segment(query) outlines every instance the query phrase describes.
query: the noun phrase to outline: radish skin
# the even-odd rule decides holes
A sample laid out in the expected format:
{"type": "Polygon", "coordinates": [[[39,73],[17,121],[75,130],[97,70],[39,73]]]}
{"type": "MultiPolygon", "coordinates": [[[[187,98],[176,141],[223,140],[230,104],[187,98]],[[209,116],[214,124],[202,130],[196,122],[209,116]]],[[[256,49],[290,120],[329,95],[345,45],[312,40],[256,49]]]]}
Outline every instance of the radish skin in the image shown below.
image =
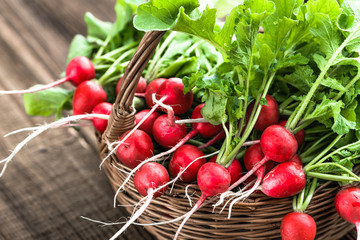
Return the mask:
{"type": "MultiPolygon", "coordinates": [[[[278,124],[279,120],[279,107],[276,101],[272,96],[268,95],[266,95],[267,105],[263,105],[262,107],[259,115],[254,126],[254,129],[256,129],[260,131],[263,131],[268,127],[275,124],[278,124]]],[[[255,101],[253,101],[248,107],[246,112],[246,116],[247,122],[249,121],[251,113],[252,113],[255,103],[255,101]]]]}
{"type": "Polygon", "coordinates": [[[147,86],[145,93],[145,97],[146,103],[149,108],[151,108],[156,104],[153,101],[153,94],[157,94],[156,93],[159,87],[166,79],[164,78],[159,78],[150,82],[147,86]]]}
{"type": "Polygon", "coordinates": [[[96,105],[102,102],[106,102],[107,98],[107,95],[105,91],[97,82],[91,81],[85,81],[78,86],[74,92],[72,104],[73,104],[73,115],[77,115],[81,114],[90,113],[96,105]]]}
{"type": "Polygon", "coordinates": [[[263,193],[270,197],[277,198],[283,198],[293,196],[301,192],[305,188],[306,184],[306,177],[301,165],[300,165],[295,162],[285,162],[281,163],[272,169],[264,178],[262,184],[262,189],[263,193]]]}
{"type": "Polygon", "coordinates": [[[149,109],[145,109],[135,114],[135,123],[138,124],[144,117],[145,121],[139,126],[139,129],[145,131],[150,137],[154,136],[152,134],[153,125],[155,121],[160,115],[158,112],[153,112],[146,118],[145,118],[147,115],[151,110],[149,109]]]}
{"type": "Polygon", "coordinates": [[[315,239],[316,231],[316,224],[313,218],[309,215],[304,213],[298,212],[294,212],[287,214],[282,220],[280,228],[280,229],[282,240],[313,240],[315,239]]]}
{"type": "MultiPolygon", "coordinates": [[[[122,145],[119,146],[116,152],[116,157],[117,155],[118,160],[126,166],[133,169],[143,161],[148,158],[150,158],[153,154],[153,150],[154,150],[152,141],[150,137],[147,133],[141,130],[137,129],[125,140],[124,140],[122,145]]],[[[131,130],[130,130],[121,135],[119,141],[125,138],[131,130]]]]}
{"type": "Polygon", "coordinates": [[[168,168],[171,176],[174,177],[178,176],[182,169],[186,168],[189,164],[193,162],[194,159],[201,159],[192,164],[186,171],[182,173],[181,177],[181,181],[186,183],[190,183],[196,180],[197,174],[199,169],[202,165],[206,163],[206,159],[200,157],[204,156],[203,152],[195,146],[187,144],[180,146],[174,153],[170,160],[168,168]]]}
{"type": "MultiPolygon", "coordinates": [[[[234,158],[231,164],[226,168],[229,173],[231,177],[231,183],[229,184],[232,184],[238,180],[242,175],[242,167],[239,161],[235,158],[234,158]]],[[[216,162],[217,156],[216,154],[215,156],[210,159],[209,162],[216,162]]]]}
{"type": "Polygon", "coordinates": [[[216,163],[208,162],[201,166],[198,172],[197,179],[198,185],[201,191],[201,195],[199,199],[192,209],[186,214],[184,220],[180,225],[174,237],[176,240],[179,235],[181,230],[187,221],[191,216],[194,213],[198,210],[204,201],[208,198],[224,192],[228,189],[231,181],[231,177],[228,171],[222,166],[216,163]]]}
{"type": "MultiPolygon", "coordinates": [[[[146,80],[142,77],[140,77],[139,80],[138,84],[135,90],[135,93],[137,94],[145,93],[147,85],[147,84],[146,80]]],[[[121,77],[118,82],[116,86],[116,94],[117,96],[119,92],[122,79],[122,77],[121,77]]],[[[138,96],[140,95],[137,95],[137,97],[138,96]]],[[[140,96],[142,96],[141,94],[140,96]]]]}
{"type": "Polygon", "coordinates": [[[351,186],[352,187],[348,187],[344,188],[337,193],[335,199],[335,207],[339,215],[346,221],[356,225],[357,233],[357,240],[360,240],[360,189],[359,187],[351,186]]]}
{"type": "Polygon", "coordinates": [[[112,236],[111,240],[115,239],[129,227],[137,218],[143,214],[149,205],[153,198],[160,197],[167,189],[167,185],[164,185],[171,180],[165,167],[158,163],[151,162],[143,165],[134,175],[134,184],[136,189],[142,196],[146,196],[145,203],[141,207],[141,208],[136,211],[125,225],[116,233],[112,236]],[[160,189],[154,190],[159,186],[164,186],[160,189]]]}
{"type": "MultiPolygon", "coordinates": [[[[93,114],[101,114],[110,115],[113,105],[110,103],[106,102],[102,102],[98,104],[97,104],[92,111],[93,114]]],[[[108,122],[108,120],[95,118],[91,118],[94,128],[101,133],[102,133],[106,130],[108,122]]]]}

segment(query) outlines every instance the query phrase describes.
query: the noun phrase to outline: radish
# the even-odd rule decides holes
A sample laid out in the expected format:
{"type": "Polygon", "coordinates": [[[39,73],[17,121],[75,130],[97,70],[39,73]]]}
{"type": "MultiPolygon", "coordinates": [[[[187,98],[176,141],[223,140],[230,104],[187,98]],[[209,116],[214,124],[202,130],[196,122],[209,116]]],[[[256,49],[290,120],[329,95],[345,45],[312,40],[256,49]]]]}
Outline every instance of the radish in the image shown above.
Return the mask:
{"type": "Polygon", "coordinates": [[[264,178],[262,184],[262,189],[263,193],[270,197],[277,198],[283,198],[293,196],[301,192],[305,188],[306,182],[306,177],[301,165],[294,162],[283,162],[278,165],[271,170],[264,178]]]}
{"type": "MultiPolygon", "coordinates": [[[[152,137],[152,133],[153,125],[155,121],[160,115],[160,114],[156,112],[152,112],[146,119],[139,127],[139,129],[145,131],[148,135],[152,137]]],[[[135,114],[135,121],[137,125],[150,111],[150,109],[145,109],[135,114]]]]}
{"type": "MultiPolygon", "coordinates": [[[[131,135],[127,137],[125,141],[117,148],[116,155],[119,161],[129,168],[134,168],[139,165],[139,163],[153,155],[153,144],[151,139],[149,135],[145,132],[141,130],[137,129],[131,135]]],[[[119,141],[125,138],[131,130],[129,130],[121,135],[119,141]]]]}
{"type": "MultiPolygon", "coordinates": [[[[238,180],[242,175],[242,167],[239,161],[235,158],[234,158],[231,164],[226,168],[228,171],[231,177],[231,183],[229,184],[232,184],[238,180]]],[[[216,162],[217,156],[216,154],[215,156],[210,159],[209,162],[216,162]]]]}
{"type": "MultiPolygon", "coordinates": [[[[261,149],[261,148],[260,144],[256,144],[251,146],[246,150],[244,157],[244,162],[245,168],[249,171],[260,161],[264,158],[264,155],[261,149]]],[[[248,196],[252,193],[258,188],[260,184],[263,179],[265,173],[271,170],[274,164],[274,162],[272,161],[268,161],[262,166],[257,170],[255,172],[256,177],[257,175],[257,179],[253,186],[247,195],[248,196]]]]}
{"type": "Polygon", "coordinates": [[[191,163],[192,163],[190,167],[188,167],[186,171],[182,173],[181,178],[182,182],[190,183],[196,180],[197,174],[199,169],[202,165],[206,163],[206,159],[200,157],[204,156],[203,152],[195,146],[187,144],[180,147],[174,152],[169,164],[168,168],[171,176],[174,178],[185,168],[191,163]],[[198,158],[201,158],[194,163],[191,162],[198,158]]]}
{"type": "MultiPolygon", "coordinates": [[[[193,95],[192,91],[191,91],[186,94],[183,93],[184,86],[181,79],[179,78],[170,78],[162,83],[158,88],[156,93],[156,97],[158,100],[163,97],[165,96],[166,97],[164,102],[163,103],[172,107],[173,109],[174,114],[178,115],[186,113],[190,108],[192,106],[193,100],[193,95]]],[[[163,112],[166,109],[162,109],[163,112]]],[[[169,112],[168,110],[168,114],[172,114],[169,112]]]]}
{"type": "MultiPolygon", "coordinates": [[[[186,136],[187,132],[186,126],[183,124],[176,124],[170,120],[169,120],[168,116],[164,115],[160,115],[154,122],[152,129],[152,134],[156,142],[162,146],[166,148],[170,148],[174,146],[182,139],[186,136]]],[[[175,115],[175,120],[179,120],[180,118],[176,116],[175,115]]]]}
{"type": "MultiPolygon", "coordinates": [[[[254,126],[254,128],[260,131],[264,130],[269,126],[274,124],[278,124],[279,120],[279,107],[276,101],[272,96],[268,95],[266,95],[267,105],[268,106],[264,105],[262,107],[259,115],[254,126]]],[[[246,113],[246,120],[249,121],[252,112],[255,104],[254,100],[248,107],[246,113]]]]}
{"type": "Polygon", "coordinates": [[[111,238],[111,240],[115,239],[130,226],[130,224],[134,222],[146,209],[149,205],[152,199],[161,196],[167,189],[166,183],[170,181],[169,175],[165,167],[158,163],[151,162],[145,164],[138,169],[134,175],[134,185],[137,190],[141,195],[146,197],[146,200],[139,210],[137,210],[125,225],[115,234],[111,238]],[[160,187],[160,189],[156,189],[160,187]]]}
{"type": "Polygon", "coordinates": [[[303,166],[303,164],[301,158],[300,159],[299,155],[296,154],[289,160],[288,161],[297,163],[298,164],[301,166],[303,166]]]}
{"type": "Polygon", "coordinates": [[[187,213],[186,213],[183,221],[179,227],[174,237],[175,240],[178,236],[182,228],[193,213],[197,211],[201,205],[207,198],[220,194],[224,192],[230,187],[231,177],[228,171],[222,166],[216,163],[208,162],[201,166],[198,172],[197,178],[197,182],[199,187],[201,191],[201,195],[199,199],[192,209],[187,213]]]}
{"type": "Polygon", "coordinates": [[[256,171],[268,161],[272,160],[279,163],[284,162],[291,159],[295,154],[298,147],[297,142],[293,134],[283,127],[279,125],[271,125],[265,129],[261,136],[260,143],[261,149],[264,155],[264,157],[250,170],[236,182],[232,184],[228,190],[231,190],[243,182],[256,171]]]}
{"type": "Polygon", "coordinates": [[[152,108],[155,104],[152,99],[152,95],[156,93],[159,87],[166,79],[164,78],[159,78],[152,81],[147,85],[145,93],[145,97],[146,103],[149,108],[152,108]]]}
{"type": "Polygon", "coordinates": [[[96,105],[102,102],[105,102],[107,98],[107,95],[105,91],[97,82],[91,81],[86,81],[82,83],[76,88],[76,89],[74,93],[72,104],[73,104],[73,115],[77,115],[87,113],[91,113],[91,112],[96,105]]]}
{"type": "MultiPolygon", "coordinates": [[[[93,114],[101,114],[110,115],[113,105],[110,103],[106,102],[102,102],[98,104],[97,104],[92,111],[93,114]]],[[[108,120],[104,119],[95,118],[91,118],[92,122],[96,130],[102,133],[106,130],[108,122],[108,120]]]]}
{"type": "Polygon", "coordinates": [[[42,86],[40,87],[23,90],[1,91],[0,90],[0,94],[18,94],[31,93],[35,92],[40,91],[54,87],[66,82],[69,81],[75,86],[79,86],[82,82],[96,78],[95,77],[95,69],[91,61],[87,57],[81,56],[77,56],[72,59],[68,64],[66,68],[66,75],[65,77],[47,85],[42,86]]]}
{"type": "MultiPolygon", "coordinates": [[[[274,161],[268,161],[263,165],[261,166],[254,172],[257,177],[255,182],[249,190],[245,192],[239,192],[235,193],[228,191],[222,194],[219,201],[214,205],[215,207],[221,205],[226,197],[231,196],[235,198],[231,203],[229,209],[228,218],[232,217],[231,216],[231,210],[233,205],[237,202],[248,197],[257,190],[260,184],[263,179],[265,172],[269,171],[273,166],[274,161]]],[[[257,164],[264,158],[264,154],[262,152],[261,147],[259,143],[253,145],[246,150],[244,157],[244,164],[247,170],[250,171],[255,168],[253,167],[257,164]]],[[[253,176],[248,176],[250,177],[242,181],[245,181],[253,176]]],[[[252,185],[245,185],[246,188],[252,185]]],[[[223,209],[224,209],[227,204],[223,205],[223,209]]],[[[233,182],[231,186],[235,185],[233,182]]]]}
{"type": "Polygon", "coordinates": [[[357,233],[357,239],[359,240],[360,238],[360,188],[358,187],[352,186],[350,187],[344,188],[337,193],[335,199],[335,207],[339,215],[345,220],[351,223],[356,225],[357,233]]]}
{"type": "MultiPolygon", "coordinates": [[[[295,137],[298,143],[298,146],[301,146],[303,144],[305,137],[305,130],[303,129],[301,130],[295,134],[295,137]]],[[[288,120],[282,120],[284,121],[280,121],[279,124],[281,126],[285,126],[285,125],[287,121],[288,120]]]]}
{"type": "MultiPolygon", "coordinates": [[[[147,87],[147,83],[145,79],[146,78],[140,77],[138,84],[135,90],[135,93],[145,93],[147,87]]],[[[116,95],[117,95],[120,89],[121,81],[122,81],[122,77],[121,77],[118,82],[116,86],[116,95]]]]}
{"type": "Polygon", "coordinates": [[[281,223],[281,227],[280,228],[282,240],[313,240],[315,239],[316,231],[316,224],[313,218],[309,215],[304,213],[298,212],[291,212],[284,217],[281,223]]]}
{"type": "MultiPolygon", "coordinates": [[[[207,122],[201,122],[199,123],[192,123],[193,131],[197,133],[206,138],[214,137],[215,136],[220,133],[223,129],[221,124],[217,125],[214,125],[207,122]]],[[[196,106],[193,111],[191,117],[193,119],[203,118],[202,113],[201,115],[201,110],[204,106],[205,104],[203,103],[196,106]]]]}

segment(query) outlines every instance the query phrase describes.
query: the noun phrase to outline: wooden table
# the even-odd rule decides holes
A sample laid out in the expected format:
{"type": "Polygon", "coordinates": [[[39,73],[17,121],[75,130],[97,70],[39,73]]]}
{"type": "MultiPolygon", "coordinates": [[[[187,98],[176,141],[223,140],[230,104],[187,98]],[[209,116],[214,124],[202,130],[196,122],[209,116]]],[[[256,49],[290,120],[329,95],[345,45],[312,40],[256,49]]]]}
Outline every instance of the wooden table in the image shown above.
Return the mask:
{"type": "MultiPolygon", "coordinates": [[[[25,239],[50,240],[61,239],[109,239],[120,227],[112,226],[101,227],[95,223],[82,219],[81,216],[103,221],[116,221],[126,214],[121,207],[115,209],[112,207],[114,194],[103,171],[99,170],[99,160],[92,127],[78,131],[71,129],[56,129],[48,131],[28,144],[23,150],[18,153],[9,166],[5,174],[0,180],[0,239],[10,240],[25,239]]],[[[0,0],[0,89],[25,89],[35,84],[51,82],[58,78],[64,67],[69,43],[76,33],[86,34],[86,27],[83,20],[84,13],[88,10],[100,19],[112,21],[116,18],[112,7],[116,0],[59,0],[55,1],[45,0],[0,0]]],[[[30,117],[24,112],[22,96],[0,96],[0,135],[2,136],[13,130],[53,121],[53,118],[30,117]]],[[[5,138],[0,137],[0,159],[7,157],[15,146],[26,137],[28,133],[22,133],[5,138]]],[[[152,239],[143,228],[131,226],[120,239],[152,239]]],[[[346,239],[354,239],[355,233],[351,233],[346,239]]]]}
{"type": "MultiPolygon", "coordinates": [[[[99,224],[82,219],[83,216],[103,221],[116,221],[125,215],[122,208],[113,208],[113,192],[103,170],[99,170],[99,159],[92,127],[85,127],[79,132],[73,129],[55,129],[47,131],[29,143],[23,150],[19,152],[9,165],[5,174],[0,180],[0,239],[12,240],[23,239],[109,239],[121,226],[99,227],[99,224]]],[[[114,0],[59,0],[55,1],[43,0],[0,0],[0,89],[25,89],[35,84],[52,82],[63,72],[69,44],[76,33],[86,34],[86,27],[84,21],[84,12],[89,11],[102,20],[115,21],[114,0]]],[[[24,111],[22,96],[0,96],[0,136],[0,159],[7,157],[15,146],[29,134],[23,133],[5,138],[1,137],[9,132],[21,128],[34,126],[45,122],[52,122],[54,118],[29,117],[24,111]]],[[[120,239],[152,239],[142,227],[131,227],[120,239]]]]}

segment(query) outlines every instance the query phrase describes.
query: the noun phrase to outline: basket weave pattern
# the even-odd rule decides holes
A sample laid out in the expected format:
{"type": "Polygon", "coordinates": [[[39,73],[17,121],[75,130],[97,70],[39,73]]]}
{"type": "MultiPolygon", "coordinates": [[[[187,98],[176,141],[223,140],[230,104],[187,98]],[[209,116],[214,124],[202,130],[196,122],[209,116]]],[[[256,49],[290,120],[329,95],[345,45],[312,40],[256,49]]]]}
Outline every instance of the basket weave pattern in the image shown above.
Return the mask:
{"type": "MultiPolygon", "coordinates": [[[[276,199],[259,194],[236,204],[232,210],[231,218],[227,220],[228,207],[219,215],[222,205],[213,211],[212,204],[207,204],[192,215],[180,233],[180,239],[280,239],[280,223],[284,215],[292,211],[292,198],[276,199]]],[[[132,105],[135,89],[139,79],[161,38],[165,32],[147,32],[139,45],[138,49],[127,68],[109,121],[108,128],[102,136],[98,136],[100,156],[102,160],[109,152],[107,143],[116,141],[122,133],[134,127],[135,123],[135,113],[132,105]]],[[[334,198],[338,188],[336,184],[329,182],[317,189],[313,198],[306,212],[314,218],[317,224],[317,240],[331,239],[336,240],[346,235],[354,226],[346,222],[339,217],[334,206],[334,198]]],[[[151,223],[171,220],[188,212],[191,208],[189,201],[185,195],[185,188],[186,184],[176,183],[170,193],[169,189],[162,197],[153,200],[145,212],[137,221],[141,223],[151,223]]],[[[127,176],[116,168],[120,168],[130,171],[130,169],[120,163],[114,153],[103,165],[112,187],[116,191],[127,176]]],[[[158,239],[172,239],[181,221],[165,225],[147,226],[146,229],[158,239]]],[[[131,179],[127,185],[126,192],[121,192],[117,197],[118,202],[123,205],[135,205],[142,198],[136,190],[131,179]]],[[[195,202],[201,194],[196,186],[187,190],[192,197],[195,202]]],[[[133,212],[133,207],[126,207],[129,212],[133,212]]]]}

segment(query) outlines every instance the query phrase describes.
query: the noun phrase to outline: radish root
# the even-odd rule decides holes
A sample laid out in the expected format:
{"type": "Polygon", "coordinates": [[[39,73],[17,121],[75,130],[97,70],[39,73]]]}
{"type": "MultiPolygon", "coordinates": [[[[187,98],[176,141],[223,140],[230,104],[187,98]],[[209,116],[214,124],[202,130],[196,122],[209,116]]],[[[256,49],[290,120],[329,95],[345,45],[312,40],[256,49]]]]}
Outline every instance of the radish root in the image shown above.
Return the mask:
{"type": "Polygon", "coordinates": [[[6,158],[2,160],[0,160],[0,164],[4,163],[4,165],[0,173],[0,177],[2,177],[9,163],[14,157],[26,144],[39,135],[49,129],[58,127],[68,123],[72,121],[76,121],[87,118],[92,117],[100,118],[104,119],[108,119],[109,117],[108,115],[100,114],[85,114],[81,115],[77,115],[64,118],[61,119],[52,123],[37,127],[35,131],[32,133],[16,146],[11,154],[6,158]]]}
{"type": "MultiPolygon", "coordinates": [[[[101,168],[104,163],[117,149],[120,145],[124,143],[129,136],[134,133],[145,120],[160,106],[157,104],[156,103],[153,107],[144,117],[121,141],[116,141],[112,143],[108,143],[108,148],[110,152],[108,154],[102,161],[100,164],[99,168],[101,169],[101,168]],[[114,147],[112,146],[117,145],[114,147]]],[[[161,102],[165,100],[166,98],[167,97],[162,97],[159,101],[161,102]]],[[[155,95],[154,93],[153,96],[155,95]]]]}

